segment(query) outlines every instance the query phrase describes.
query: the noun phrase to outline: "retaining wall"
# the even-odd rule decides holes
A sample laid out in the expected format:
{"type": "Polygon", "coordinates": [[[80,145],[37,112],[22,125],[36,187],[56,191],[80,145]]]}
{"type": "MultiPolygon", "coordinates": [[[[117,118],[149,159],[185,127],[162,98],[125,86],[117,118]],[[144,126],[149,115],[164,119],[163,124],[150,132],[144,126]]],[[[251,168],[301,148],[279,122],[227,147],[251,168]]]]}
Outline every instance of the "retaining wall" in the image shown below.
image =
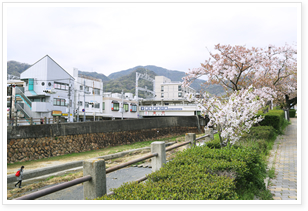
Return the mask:
{"type": "Polygon", "coordinates": [[[176,135],[182,135],[186,133],[198,133],[198,125],[197,118],[193,116],[191,117],[165,117],[141,119],[129,120],[103,121],[91,122],[68,123],[44,125],[39,125],[12,127],[8,127],[7,138],[7,163],[12,163],[16,162],[33,160],[73,153],[83,152],[92,150],[101,149],[110,146],[117,146],[164,137],[168,137],[176,135]]]}

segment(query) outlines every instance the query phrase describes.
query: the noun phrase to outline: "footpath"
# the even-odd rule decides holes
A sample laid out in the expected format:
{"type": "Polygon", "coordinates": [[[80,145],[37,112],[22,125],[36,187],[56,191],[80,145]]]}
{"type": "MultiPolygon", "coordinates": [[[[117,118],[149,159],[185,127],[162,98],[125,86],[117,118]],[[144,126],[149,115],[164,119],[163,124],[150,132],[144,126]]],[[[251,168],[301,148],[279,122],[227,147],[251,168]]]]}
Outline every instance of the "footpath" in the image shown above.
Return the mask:
{"type": "Polygon", "coordinates": [[[290,118],[291,125],[287,126],[286,130],[284,135],[279,136],[276,140],[272,152],[272,162],[270,162],[269,169],[274,166],[275,170],[276,178],[270,179],[268,188],[273,195],[274,200],[297,200],[297,118],[290,118]]]}

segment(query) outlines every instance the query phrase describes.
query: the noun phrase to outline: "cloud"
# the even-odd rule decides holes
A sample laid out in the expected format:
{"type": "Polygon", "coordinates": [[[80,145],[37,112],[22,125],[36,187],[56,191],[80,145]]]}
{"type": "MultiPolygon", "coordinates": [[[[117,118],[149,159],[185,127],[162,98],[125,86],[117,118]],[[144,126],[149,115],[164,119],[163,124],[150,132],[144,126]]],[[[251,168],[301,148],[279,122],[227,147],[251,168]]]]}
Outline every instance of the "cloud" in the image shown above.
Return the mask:
{"type": "Polygon", "coordinates": [[[69,4],[62,8],[60,3],[57,7],[8,7],[7,12],[7,59],[32,64],[47,54],[49,55],[71,74],[74,67],[88,71],[95,71],[108,75],[114,72],[130,68],[139,65],[154,65],[163,67],[168,69],[186,71],[190,68],[198,67],[207,58],[208,54],[206,47],[211,51],[216,43],[264,47],[269,44],[282,45],[286,42],[290,43],[296,42],[297,34],[297,9],[292,3],[287,7],[276,4],[257,4],[173,3],[140,3],[122,4],[105,3],[101,4],[90,4],[86,6],[69,4]]]}

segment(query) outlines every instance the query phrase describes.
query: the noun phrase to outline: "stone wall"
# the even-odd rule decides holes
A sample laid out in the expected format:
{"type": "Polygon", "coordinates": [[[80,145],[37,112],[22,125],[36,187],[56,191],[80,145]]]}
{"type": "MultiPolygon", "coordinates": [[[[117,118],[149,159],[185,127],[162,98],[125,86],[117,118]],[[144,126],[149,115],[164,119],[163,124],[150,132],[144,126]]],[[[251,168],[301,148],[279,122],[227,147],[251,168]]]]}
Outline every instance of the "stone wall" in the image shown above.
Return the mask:
{"type": "MultiPolygon", "coordinates": [[[[30,126],[39,128],[41,133],[35,137],[31,134],[26,133],[26,126],[22,127],[14,127],[14,131],[18,128],[22,129],[19,134],[23,134],[23,136],[16,134],[8,134],[9,139],[7,141],[7,163],[11,163],[24,161],[35,160],[50,157],[73,153],[83,152],[93,150],[101,149],[110,146],[117,146],[122,145],[165,137],[169,137],[177,135],[182,135],[186,133],[198,133],[198,129],[195,118],[184,118],[179,123],[178,118],[166,118],[168,119],[159,118],[160,122],[154,119],[143,119],[131,121],[104,121],[104,124],[111,125],[116,123],[122,129],[110,131],[110,127],[101,127],[100,131],[84,133],[76,133],[71,134],[66,130],[61,129],[62,124],[56,125],[56,128],[63,132],[58,135],[49,129],[52,127],[45,127],[51,131],[44,131],[41,126],[49,126],[47,125],[30,126]],[[130,127],[123,127],[131,124],[135,126],[133,131],[130,127]],[[162,125],[163,127],[158,127],[162,125]]],[[[77,126],[83,125],[84,127],[88,127],[89,123],[82,123],[77,126]]],[[[72,128],[75,123],[68,125],[72,128]]],[[[101,126],[103,125],[97,122],[93,122],[101,126]]]]}

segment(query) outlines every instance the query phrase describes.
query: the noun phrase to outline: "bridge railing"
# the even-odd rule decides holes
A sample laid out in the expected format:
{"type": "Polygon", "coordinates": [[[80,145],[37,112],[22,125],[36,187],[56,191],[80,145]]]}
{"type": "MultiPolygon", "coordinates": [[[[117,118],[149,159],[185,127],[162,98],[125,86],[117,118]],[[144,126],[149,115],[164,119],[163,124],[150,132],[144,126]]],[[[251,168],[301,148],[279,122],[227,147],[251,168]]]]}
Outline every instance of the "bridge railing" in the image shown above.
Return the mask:
{"type": "MultiPolygon", "coordinates": [[[[165,146],[165,142],[161,141],[153,142],[151,144],[151,153],[147,155],[137,159],[106,169],[105,164],[105,160],[98,158],[90,159],[83,162],[83,175],[88,175],[83,177],[45,189],[36,192],[14,199],[15,200],[33,200],[41,197],[61,190],[78,184],[83,183],[84,199],[94,199],[102,196],[106,194],[111,196],[114,192],[107,193],[106,174],[110,173],[138,162],[146,160],[151,158],[152,172],[156,171],[163,167],[166,162],[166,152],[180,147],[185,146],[189,148],[196,146],[196,142],[201,140],[208,141],[212,139],[214,134],[213,129],[209,129],[205,131],[206,135],[196,138],[196,134],[192,133],[187,133],[185,136],[185,142],[180,143],[166,148],[165,146]]],[[[147,175],[135,181],[141,182],[147,179],[147,175]]]]}

